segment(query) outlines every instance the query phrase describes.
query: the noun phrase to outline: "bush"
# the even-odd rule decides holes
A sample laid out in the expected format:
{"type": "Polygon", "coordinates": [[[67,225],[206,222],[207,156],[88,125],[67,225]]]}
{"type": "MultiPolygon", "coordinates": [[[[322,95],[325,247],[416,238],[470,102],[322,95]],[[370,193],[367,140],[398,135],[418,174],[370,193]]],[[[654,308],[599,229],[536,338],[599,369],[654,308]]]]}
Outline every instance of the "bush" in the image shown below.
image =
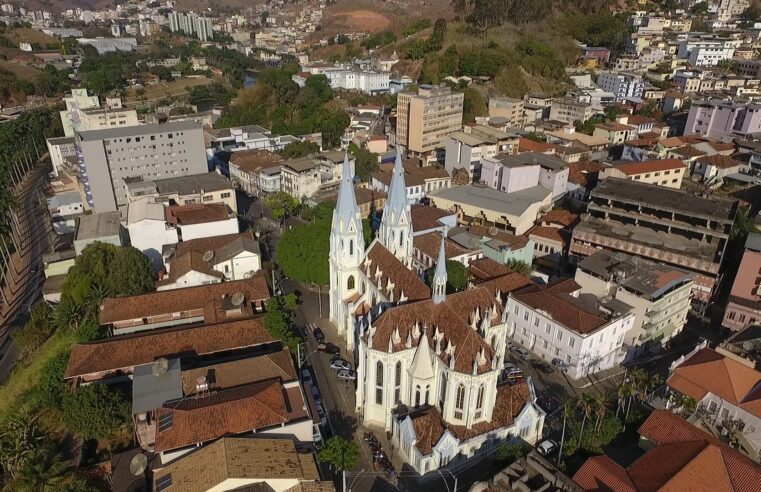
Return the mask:
{"type": "Polygon", "coordinates": [[[99,439],[115,435],[129,421],[130,413],[129,403],[125,400],[119,391],[114,388],[98,382],[76,388],[75,390],[66,394],[63,399],[63,420],[69,431],[82,438],[94,438],[99,439]]]}
{"type": "Polygon", "coordinates": [[[62,351],[46,362],[42,368],[40,374],[40,379],[37,388],[38,393],[43,404],[54,408],[61,408],[63,399],[66,393],[66,388],[64,384],[64,376],[70,354],[69,349],[62,351]]]}

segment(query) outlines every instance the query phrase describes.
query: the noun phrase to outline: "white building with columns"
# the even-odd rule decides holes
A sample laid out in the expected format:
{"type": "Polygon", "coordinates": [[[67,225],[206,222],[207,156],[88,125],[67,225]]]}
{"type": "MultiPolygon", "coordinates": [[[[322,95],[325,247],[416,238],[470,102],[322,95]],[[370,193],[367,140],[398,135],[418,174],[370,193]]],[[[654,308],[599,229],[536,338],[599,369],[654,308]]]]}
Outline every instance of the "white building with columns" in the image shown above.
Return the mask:
{"type": "Polygon", "coordinates": [[[349,172],[344,172],[334,215],[330,243],[330,315],[355,356],[357,368],[356,411],[363,424],[390,432],[396,448],[410,465],[422,474],[481,453],[517,435],[532,444],[541,438],[545,414],[535,403],[536,397],[530,378],[513,385],[498,384],[504,363],[508,325],[501,292],[495,287],[479,287],[448,295],[446,264],[442,241],[431,290],[412,269],[412,228],[401,159],[397,155],[394,172],[377,237],[365,251],[360,217],[349,172]]]}

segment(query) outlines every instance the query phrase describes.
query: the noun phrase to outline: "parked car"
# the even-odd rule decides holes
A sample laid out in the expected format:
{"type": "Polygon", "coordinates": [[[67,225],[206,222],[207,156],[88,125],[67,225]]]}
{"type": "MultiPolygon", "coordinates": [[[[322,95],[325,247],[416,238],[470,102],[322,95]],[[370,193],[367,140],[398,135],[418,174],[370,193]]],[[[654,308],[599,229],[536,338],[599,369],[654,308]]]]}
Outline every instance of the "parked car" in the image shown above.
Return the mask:
{"type": "Polygon", "coordinates": [[[336,358],[331,362],[330,367],[333,371],[347,370],[351,370],[352,368],[351,364],[345,360],[340,358],[336,358]]]}
{"type": "Polygon", "coordinates": [[[340,370],[337,375],[338,379],[342,381],[355,381],[356,379],[356,372],[355,372],[351,370],[340,370]]]}
{"type": "Polygon", "coordinates": [[[543,456],[548,456],[554,452],[557,449],[558,445],[554,440],[548,439],[544,439],[537,447],[537,452],[543,456]]]}
{"type": "Polygon", "coordinates": [[[322,343],[325,341],[325,337],[323,332],[320,327],[316,327],[313,331],[313,334],[315,338],[318,343],[322,343]]]}
{"type": "Polygon", "coordinates": [[[522,347],[516,345],[516,346],[511,347],[511,351],[515,354],[521,358],[525,360],[528,360],[530,355],[528,351],[522,347]]]}
{"type": "Polygon", "coordinates": [[[340,348],[334,344],[329,342],[327,343],[321,343],[318,345],[318,349],[332,355],[339,354],[340,354],[340,348]]]}
{"type": "Polygon", "coordinates": [[[311,383],[312,379],[311,374],[308,368],[304,367],[301,371],[302,379],[303,382],[307,383],[311,383]]]}
{"type": "Polygon", "coordinates": [[[507,364],[503,371],[503,376],[505,379],[512,380],[519,379],[523,377],[523,371],[518,367],[512,364],[507,364]]]}

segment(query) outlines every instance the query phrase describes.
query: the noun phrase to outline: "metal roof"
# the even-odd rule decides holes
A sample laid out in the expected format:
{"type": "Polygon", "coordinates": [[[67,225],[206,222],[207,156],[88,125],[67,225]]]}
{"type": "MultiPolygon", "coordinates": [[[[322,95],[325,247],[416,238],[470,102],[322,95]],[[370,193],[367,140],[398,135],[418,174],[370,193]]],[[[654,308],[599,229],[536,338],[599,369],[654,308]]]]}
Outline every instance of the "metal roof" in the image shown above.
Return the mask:
{"type": "Polygon", "coordinates": [[[160,407],[166,402],[183,397],[182,388],[180,359],[170,359],[167,371],[159,376],[153,374],[154,363],[143,364],[135,367],[133,375],[133,401],[132,406],[133,414],[152,411],[160,407]]]}

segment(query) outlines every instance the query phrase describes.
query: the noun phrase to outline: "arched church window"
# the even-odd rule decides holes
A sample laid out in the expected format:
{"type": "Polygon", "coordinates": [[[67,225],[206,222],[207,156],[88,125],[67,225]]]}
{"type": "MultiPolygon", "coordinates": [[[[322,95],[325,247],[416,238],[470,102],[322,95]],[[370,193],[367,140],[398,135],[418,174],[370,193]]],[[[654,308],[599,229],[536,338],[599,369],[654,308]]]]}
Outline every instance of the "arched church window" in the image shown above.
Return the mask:
{"type": "Polygon", "coordinates": [[[477,394],[476,404],[475,419],[480,419],[482,415],[485,388],[483,384],[479,386],[477,394]]]}
{"type": "Polygon", "coordinates": [[[353,275],[351,277],[350,275],[347,281],[347,289],[349,290],[353,290],[355,287],[355,279],[353,275]]]}
{"type": "Polygon", "coordinates": [[[395,380],[394,403],[399,405],[401,398],[401,391],[402,369],[402,365],[401,361],[397,361],[395,368],[395,380]]]}
{"type": "Polygon", "coordinates": [[[420,386],[416,386],[415,396],[415,400],[414,404],[416,408],[417,407],[420,405],[420,396],[421,390],[420,386]]]}
{"type": "Polygon", "coordinates": [[[455,408],[454,417],[457,419],[462,419],[463,415],[464,404],[465,394],[465,388],[463,384],[459,384],[456,389],[455,404],[455,408]]]}
{"type": "Polygon", "coordinates": [[[444,408],[444,404],[446,400],[447,382],[447,378],[445,373],[442,373],[441,380],[440,388],[439,403],[440,408],[443,412],[444,408]]]}
{"type": "Polygon", "coordinates": [[[383,401],[383,393],[384,367],[382,362],[378,361],[376,364],[376,382],[375,401],[377,405],[382,405],[383,401]]]}

